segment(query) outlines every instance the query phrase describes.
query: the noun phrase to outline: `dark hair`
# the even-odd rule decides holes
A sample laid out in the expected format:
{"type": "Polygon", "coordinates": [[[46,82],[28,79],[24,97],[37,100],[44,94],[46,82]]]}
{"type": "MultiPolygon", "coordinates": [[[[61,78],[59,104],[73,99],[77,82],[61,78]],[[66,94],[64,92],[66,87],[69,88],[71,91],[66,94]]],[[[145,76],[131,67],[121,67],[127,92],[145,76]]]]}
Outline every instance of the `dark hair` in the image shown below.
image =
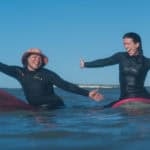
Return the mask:
{"type": "Polygon", "coordinates": [[[141,38],[138,34],[133,32],[129,32],[129,33],[124,34],[123,39],[127,38],[131,38],[132,39],[134,43],[139,43],[139,47],[138,50],[140,55],[143,55],[142,42],[141,38]]]}

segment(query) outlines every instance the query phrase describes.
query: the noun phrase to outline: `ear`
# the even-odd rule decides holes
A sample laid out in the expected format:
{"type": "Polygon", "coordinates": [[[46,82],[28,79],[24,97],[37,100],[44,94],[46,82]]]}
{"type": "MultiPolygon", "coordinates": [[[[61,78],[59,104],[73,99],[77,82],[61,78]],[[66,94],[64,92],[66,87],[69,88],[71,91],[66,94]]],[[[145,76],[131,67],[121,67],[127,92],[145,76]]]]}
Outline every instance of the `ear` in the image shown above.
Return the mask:
{"type": "Polygon", "coordinates": [[[137,49],[138,47],[139,49],[140,45],[137,41],[136,46],[137,49]]]}

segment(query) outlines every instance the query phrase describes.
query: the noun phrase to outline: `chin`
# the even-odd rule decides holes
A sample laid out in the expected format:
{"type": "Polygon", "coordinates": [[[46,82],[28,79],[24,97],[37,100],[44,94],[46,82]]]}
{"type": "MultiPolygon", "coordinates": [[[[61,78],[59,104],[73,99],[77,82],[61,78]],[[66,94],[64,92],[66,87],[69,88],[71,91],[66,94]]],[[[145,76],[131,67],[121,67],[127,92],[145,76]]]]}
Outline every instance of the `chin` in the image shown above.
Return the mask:
{"type": "Polygon", "coordinates": [[[134,54],[129,54],[130,56],[134,56],[134,54]]]}
{"type": "Polygon", "coordinates": [[[133,56],[135,54],[131,53],[128,53],[129,56],[133,56]]]}
{"type": "Polygon", "coordinates": [[[34,69],[39,69],[40,67],[41,66],[37,67],[34,69]]]}
{"type": "Polygon", "coordinates": [[[34,70],[36,70],[40,68],[39,66],[36,66],[32,67],[34,70]]]}

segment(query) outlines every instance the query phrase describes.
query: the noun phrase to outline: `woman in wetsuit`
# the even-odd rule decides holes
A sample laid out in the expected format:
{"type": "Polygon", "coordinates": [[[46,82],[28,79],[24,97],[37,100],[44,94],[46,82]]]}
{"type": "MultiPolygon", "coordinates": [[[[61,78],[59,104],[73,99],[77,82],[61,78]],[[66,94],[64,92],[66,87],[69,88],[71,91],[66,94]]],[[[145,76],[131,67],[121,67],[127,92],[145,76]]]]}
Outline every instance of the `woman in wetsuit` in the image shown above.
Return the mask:
{"type": "MultiPolygon", "coordinates": [[[[144,84],[146,76],[150,68],[150,59],[145,57],[143,54],[142,43],[140,36],[136,33],[130,32],[131,33],[126,33],[123,37],[123,43],[126,50],[126,52],[120,52],[116,53],[112,56],[104,59],[100,59],[90,62],[84,62],[84,60],[82,58],[80,62],[80,67],[82,68],[86,67],[89,68],[98,67],[102,67],[119,64],[119,72],[120,92],[120,96],[119,100],[126,98],[131,98],[137,97],[146,98],[150,98],[150,93],[145,89],[144,84]]],[[[114,102],[110,104],[109,103],[108,107],[113,105],[114,103],[114,102]]]]}
{"type": "Polygon", "coordinates": [[[94,90],[90,92],[87,90],[80,88],[74,84],[68,82],[59,77],[57,74],[50,70],[43,68],[48,62],[48,58],[40,51],[40,49],[35,48],[30,48],[27,52],[26,51],[22,57],[22,62],[24,67],[13,66],[9,66],[2,63],[0,63],[0,71],[8,75],[17,79],[21,84],[26,97],[30,105],[37,106],[45,105],[49,108],[56,108],[62,106],[64,106],[62,99],[55,94],[53,86],[54,85],[67,91],[68,91],[85,96],[88,96],[93,99],[97,101],[101,100],[103,95],[99,94],[96,90],[94,90]]]}

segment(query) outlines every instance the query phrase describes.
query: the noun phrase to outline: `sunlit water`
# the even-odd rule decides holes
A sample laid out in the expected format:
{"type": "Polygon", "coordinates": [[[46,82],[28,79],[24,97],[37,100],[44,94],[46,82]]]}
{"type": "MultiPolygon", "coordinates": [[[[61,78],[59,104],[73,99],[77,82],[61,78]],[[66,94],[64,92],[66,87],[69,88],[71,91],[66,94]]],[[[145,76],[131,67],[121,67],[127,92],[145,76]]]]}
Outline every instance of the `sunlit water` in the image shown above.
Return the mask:
{"type": "MultiPolygon", "coordinates": [[[[63,150],[61,149],[70,150],[78,149],[93,150],[128,150],[132,149],[139,150],[149,149],[150,143],[150,113],[149,109],[145,110],[134,110],[116,109],[108,108],[110,109],[101,109],[101,106],[115,100],[119,97],[119,89],[101,89],[101,91],[105,96],[105,100],[99,103],[92,101],[88,98],[69,93],[58,89],[56,89],[57,93],[63,98],[67,108],[49,111],[14,111],[0,112],[0,149],[3,150],[46,150],[56,150],[54,149],[63,150]]],[[[7,89],[7,91],[20,98],[25,99],[22,91],[15,89],[7,89]]]]}

